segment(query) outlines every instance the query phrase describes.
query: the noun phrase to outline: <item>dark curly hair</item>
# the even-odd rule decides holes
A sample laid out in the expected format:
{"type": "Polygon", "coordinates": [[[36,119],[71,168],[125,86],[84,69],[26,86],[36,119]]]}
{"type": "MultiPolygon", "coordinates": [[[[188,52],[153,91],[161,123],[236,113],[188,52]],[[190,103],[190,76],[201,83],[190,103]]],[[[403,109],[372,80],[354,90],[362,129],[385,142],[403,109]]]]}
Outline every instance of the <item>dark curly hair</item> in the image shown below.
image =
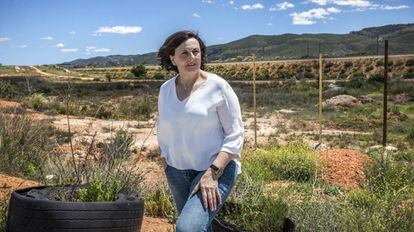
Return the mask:
{"type": "Polygon", "coordinates": [[[198,40],[200,46],[201,52],[201,68],[203,71],[205,66],[206,60],[206,47],[204,43],[197,33],[186,30],[176,32],[168,37],[160,48],[157,56],[158,64],[164,69],[170,71],[174,71],[178,73],[178,68],[172,64],[170,59],[170,55],[174,55],[175,49],[182,43],[190,38],[194,38],[198,40]]]}

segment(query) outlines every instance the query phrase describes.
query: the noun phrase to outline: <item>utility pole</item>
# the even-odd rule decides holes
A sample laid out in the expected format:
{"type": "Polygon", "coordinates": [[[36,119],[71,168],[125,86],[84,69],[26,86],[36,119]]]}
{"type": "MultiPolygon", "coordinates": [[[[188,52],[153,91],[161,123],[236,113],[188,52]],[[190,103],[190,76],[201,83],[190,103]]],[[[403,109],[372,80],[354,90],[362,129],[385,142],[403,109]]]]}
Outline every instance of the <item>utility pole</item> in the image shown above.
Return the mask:
{"type": "Polygon", "coordinates": [[[384,149],[386,147],[387,135],[387,95],[388,69],[388,40],[385,40],[384,55],[384,89],[383,108],[383,141],[382,141],[384,149]]]}

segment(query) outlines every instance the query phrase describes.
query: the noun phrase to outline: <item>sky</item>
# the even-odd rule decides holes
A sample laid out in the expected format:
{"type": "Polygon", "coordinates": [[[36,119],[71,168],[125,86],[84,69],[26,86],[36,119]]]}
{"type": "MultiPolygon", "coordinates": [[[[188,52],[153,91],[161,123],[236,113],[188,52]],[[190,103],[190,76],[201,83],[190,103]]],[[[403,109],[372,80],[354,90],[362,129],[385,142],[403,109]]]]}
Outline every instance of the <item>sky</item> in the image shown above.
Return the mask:
{"type": "Polygon", "coordinates": [[[56,64],[80,58],[114,55],[133,55],[157,51],[168,35],[180,30],[188,29],[198,32],[207,45],[223,44],[252,35],[277,35],[287,33],[327,33],[344,34],[365,28],[391,24],[414,23],[414,0],[262,0],[117,0],[0,0],[0,63],[4,65],[27,65],[56,64]]]}

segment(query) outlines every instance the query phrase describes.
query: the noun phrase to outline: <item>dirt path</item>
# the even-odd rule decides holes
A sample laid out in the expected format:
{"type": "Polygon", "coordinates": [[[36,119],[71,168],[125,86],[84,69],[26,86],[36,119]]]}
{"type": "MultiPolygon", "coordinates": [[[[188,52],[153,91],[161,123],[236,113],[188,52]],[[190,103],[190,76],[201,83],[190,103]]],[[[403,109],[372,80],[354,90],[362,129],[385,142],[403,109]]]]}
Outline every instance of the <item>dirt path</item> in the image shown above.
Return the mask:
{"type": "Polygon", "coordinates": [[[48,73],[42,71],[36,67],[32,66],[29,66],[30,68],[34,70],[34,72],[38,73],[38,74],[49,77],[59,77],[59,75],[48,73]]]}

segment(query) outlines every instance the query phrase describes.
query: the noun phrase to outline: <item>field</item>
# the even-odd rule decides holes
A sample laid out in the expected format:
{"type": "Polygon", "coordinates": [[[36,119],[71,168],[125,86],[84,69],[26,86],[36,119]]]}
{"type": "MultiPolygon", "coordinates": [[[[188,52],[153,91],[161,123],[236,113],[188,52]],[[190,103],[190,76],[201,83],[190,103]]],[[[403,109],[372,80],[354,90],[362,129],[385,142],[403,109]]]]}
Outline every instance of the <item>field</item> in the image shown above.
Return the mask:
{"type": "MultiPolygon", "coordinates": [[[[220,212],[220,217],[250,231],[278,231],[285,216],[292,219],[299,231],[414,231],[414,56],[395,56],[390,59],[390,76],[388,94],[388,149],[381,148],[382,135],[383,61],[379,58],[330,59],[325,62],[323,90],[324,101],[322,138],[318,133],[318,64],[316,60],[264,62],[257,63],[257,111],[258,147],[254,147],[254,133],[252,81],[253,70],[251,63],[208,64],[206,70],[227,78],[240,100],[245,131],[245,144],[242,156],[243,171],[231,196],[220,212]]],[[[128,185],[146,198],[146,217],[143,231],[167,231],[177,218],[162,169],[156,140],[155,123],[159,88],[163,80],[175,74],[162,72],[157,66],[146,66],[147,74],[136,78],[130,71],[132,67],[90,68],[67,70],[57,66],[13,67],[0,65],[0,170],[2,181],[15,178],[49,184],[69,183],[78,177],[73,169],[84,170],[82,179],[89,175],[87,168],[95,162],[105,160],[109,150],[119,157],[115,159],[121,169],[131,171],[136,181],[128,185]]],[[[9,192],[18,185],[6,181],[1,183],[0,229],[4,228],[7,201],[9,192]]],[[[115,178],[132,181],[109,171],[115,178]]]]}

